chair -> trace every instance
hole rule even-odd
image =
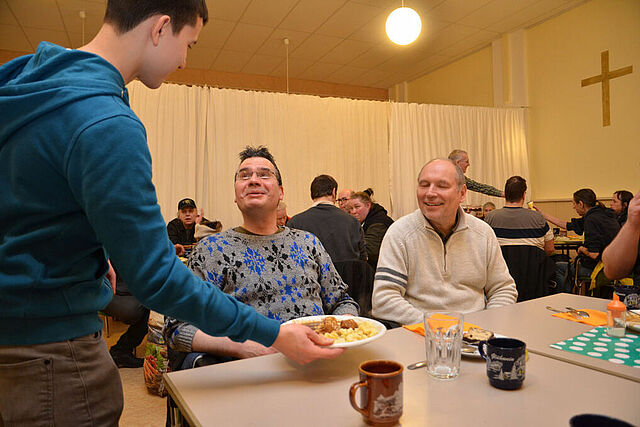
[[[555,273],[555,265],[552,259],[541,249],[537,247],[528,245],[510,245],[508,246],[501,246],[501,250],[509,271],[515,282],[518,292],[518,302],[525,301],[549,295],[550,289],[555,287],[555,282],[552,281]]]
[[[112,320],[113,320],[112,316],[109,315],[101,311],[97,312],[102,319],[103,319],[104,329],[106,330],[105,335],[106,338],[110,337],[110,325]]]
[[[595,268],[588,274],[587,273],[588,268],[582,266],[583,258],[581,257],[577,257],[575,263],[575,271],[574,288],[580,295],[584,295],[606,299],[611,299],[613,294],[616,281],[607,278],[604,274],[604,268],[602,261],[599,261]]]
[[[370,316],[372,305],[371,301],[375,271],[366,261],[360,260],[350,260],[346,261],[339,261],[334,263],[336,270],[343,280],[348,286],[348,294],[360,305],[360,314],[363,316]]]

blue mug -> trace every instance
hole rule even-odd
[[[481,341],[478,345],[479,354],[486,360],[486,369],[490,384],[497,388],[509,390],[519,389],[522,385],[525,378],[526,356],[526,344],[522,341],[511,338],[493,338],[486,341]]]

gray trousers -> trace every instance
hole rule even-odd
[[[117,426],[123,407],[123,394],[121,381],[118,370],[109,354],[101,332],[61,342],[22,346],[0,346],[0,426]]]

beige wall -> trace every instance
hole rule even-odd
[[[583,187],[592,187],[601,199],[610,198],[613,191],[621,189],[640,191],[640,0],[593,0],[525,31],[529,106],[530,177],[533,191],[532,198],[537,200],[569,199],[574,191]],[[492,77],[491,46],[409,83],[409,98],[411,102],[492,106]],[[602,127],[601,84],[581,88],[581,80],[600,73],[600,51],[610,50],[610,70],[632,65],[634,73],[611,80],[611,126]]]
[[[533,28],[527,32],[527,46],[530,110],[531,178],[536,181],[534,198],[568,198],[577,188],[590,187],[602,198],[610,197],[614,190],[627,189],[636,192],[640,187],[640,0],[594,0]],[[611,125],[605,128],[602,123],[601,84],[581,88],[581,80],[600,73],[600,52],[609,50],[611,70],[633,65],[633,73],[610,81]]]
[[[493,106],[492,61],[492,51],[490,46],[408,83],[408,102],[439,104],[467,105],[478,106]]]

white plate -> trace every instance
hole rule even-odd
[[[303,324],[320,321],[327,317],[334,317],[339,321],[349,319],[355,320],[357,323],[366,322],[371,324],[379,330],[376,335],[362,340],[351,342],[339,343],[335,343],[327,347],[330,348],[349,348],[363,345],[373,341],[383,336],[386,331],[386,327],[381,323],[375,320],[367,318],[344,315],[321,315],[317,316],[310,316],[293,319],[284,323],[285,325],[294,323]]]
[[[631,324],[627,323],[627,329],[631,330],[635,332],[639,332],[640,334],[640,324],[636,323]],[[629,311],[635,314],[640,314],[640,310],[638,309],[629,310]]]
[[[474,346],[475,347],[475,351],[471,352],[467,351],[464,350],[464,347],[461,351],[461,355],[464,356],[472,358],[482,358],[477,348],[477,344],[472,344],[468,343],[463,340],[463,345],[465,344],[470,346]],[[507,338],[506,336],[499,334],[494,334],[493,338]]]

